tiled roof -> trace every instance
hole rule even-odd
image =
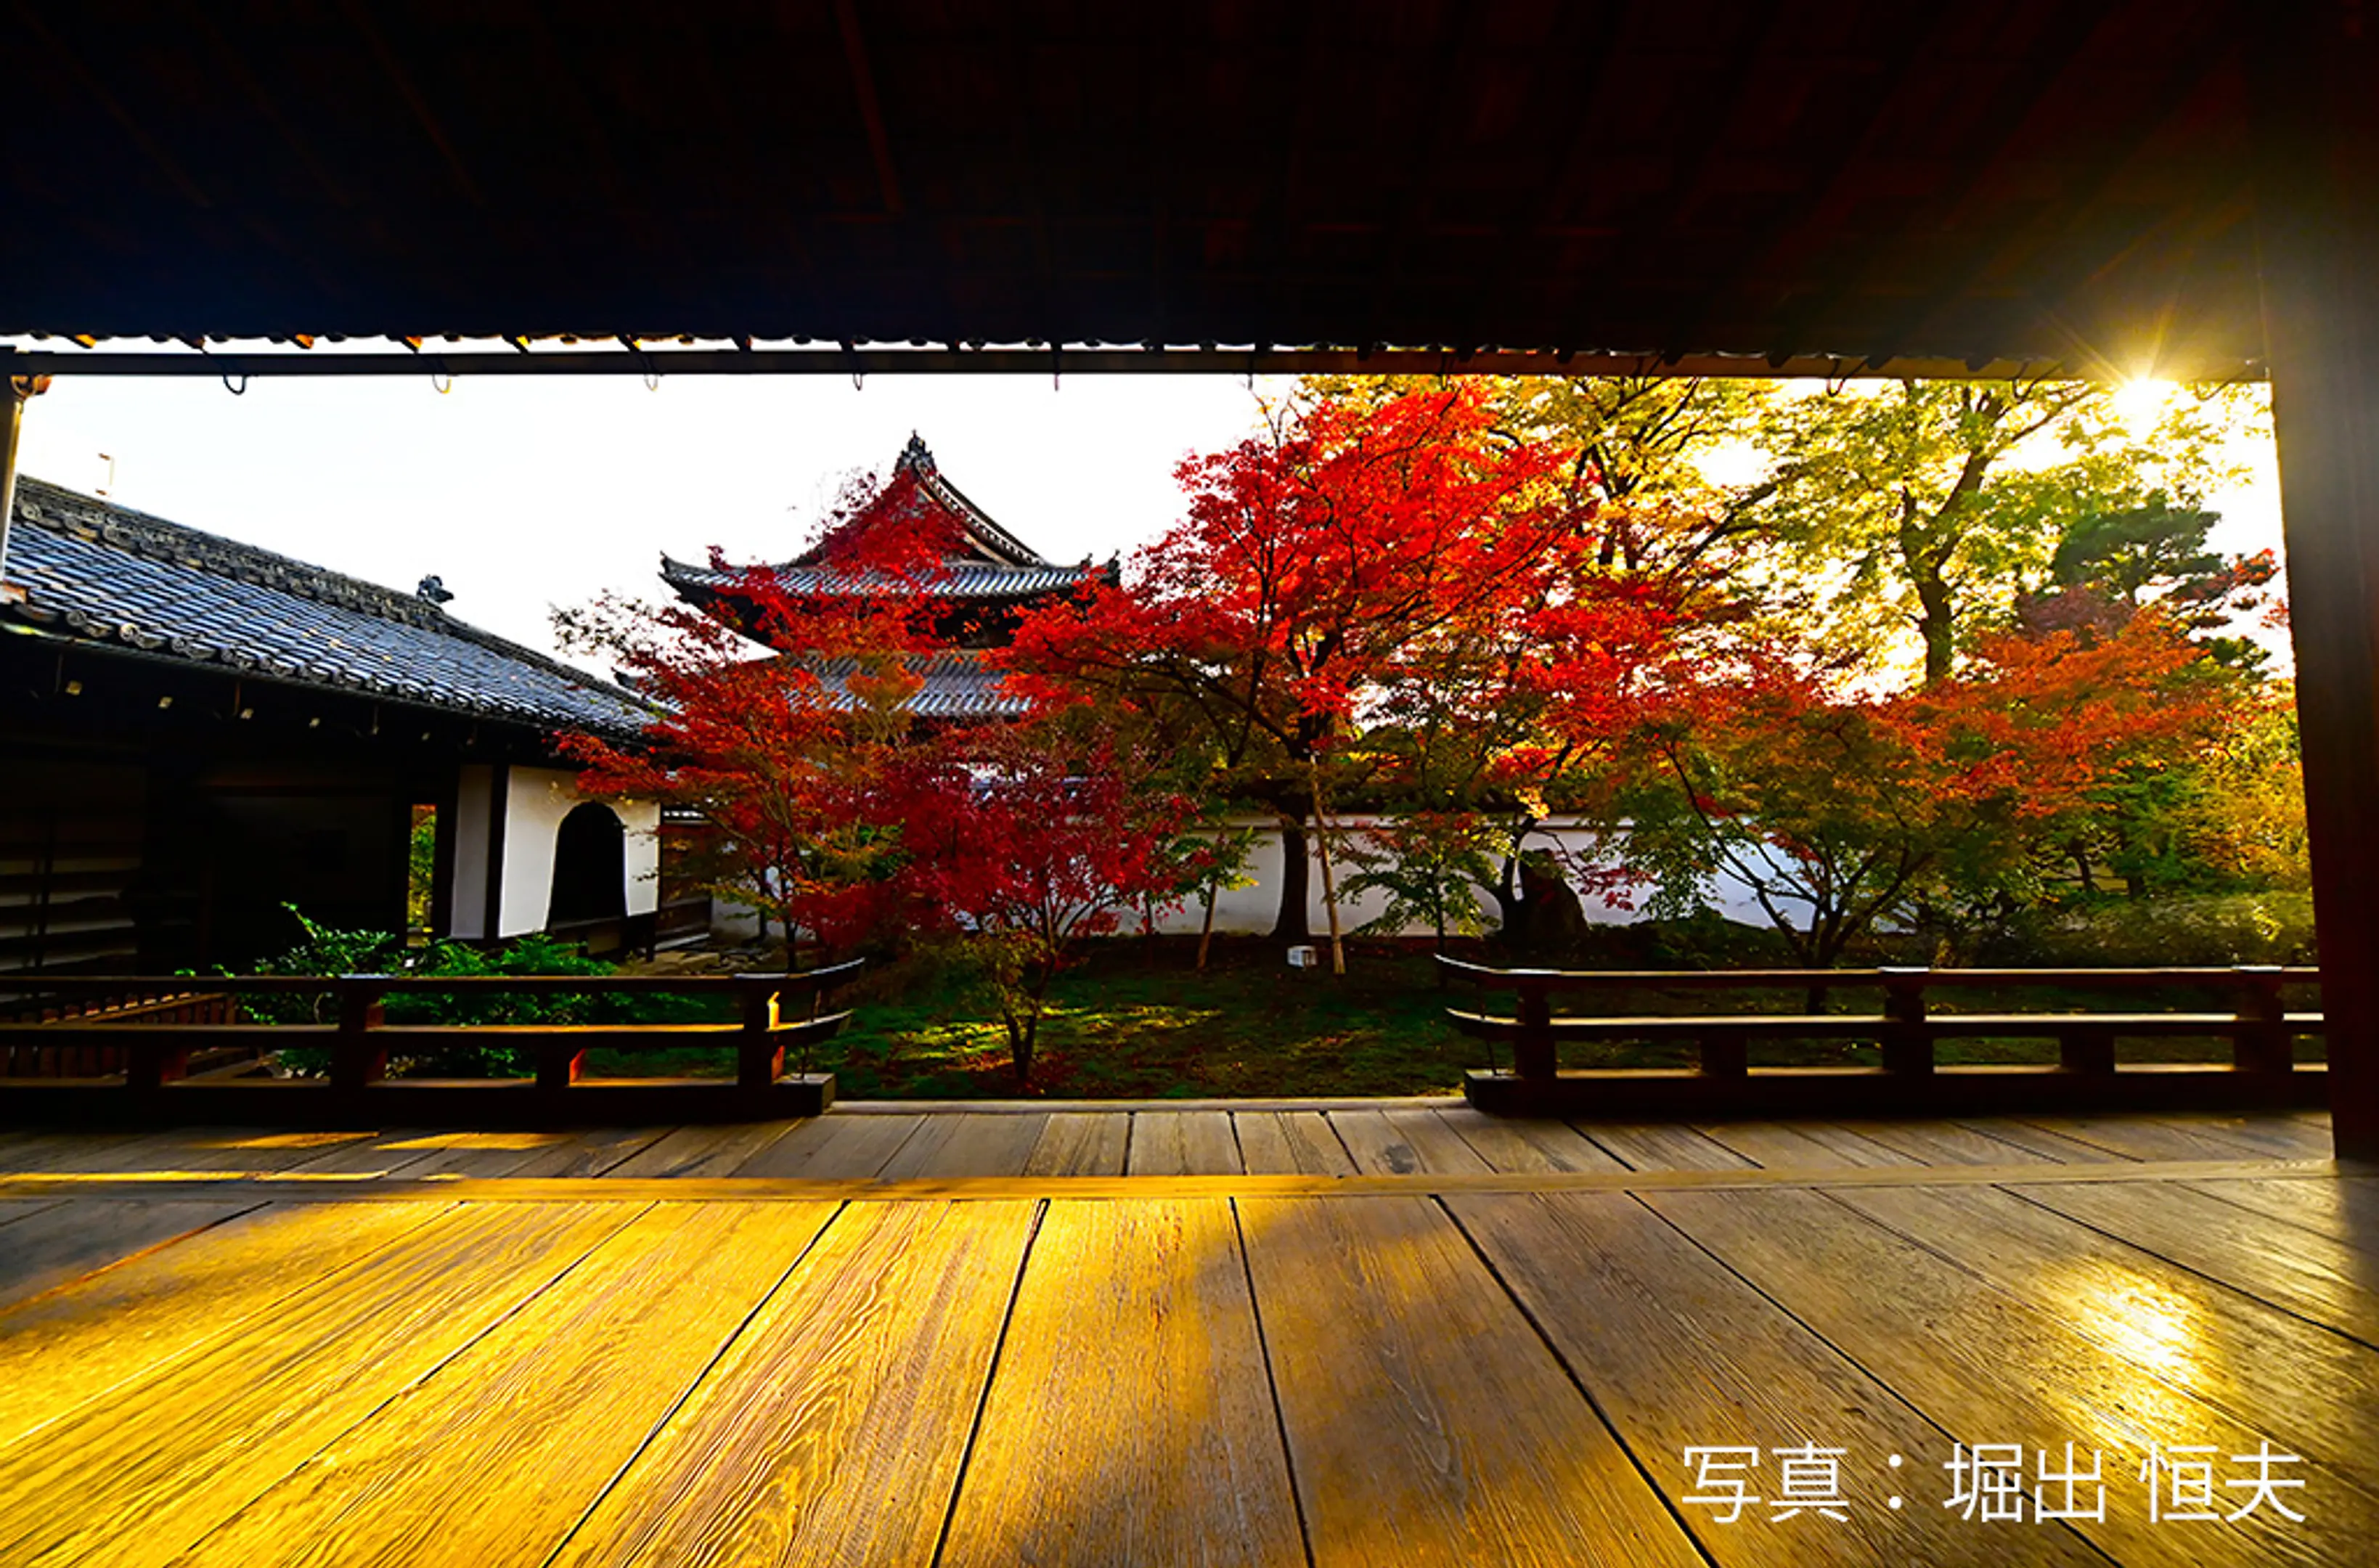
[[[920,436],[913,431],[896,464],[896,475],[904,472],[913,476],[922,492],[957,520],[971,542],[991,558],[1014,565],[1031,567],[1051,564],[1010,532],[1005,529],[941,475],[935,458]]]
[[[924,684],[905,706],[915,718],[975,719],[1020,717],[1028,707],[1024,699],[1000,690],[1005,672],[986,666],[978,657],[962,650],[938,652],[917,659],[911,667],[923,679]],[[824,660],[816,666],[819,672],[835,689],[859,668],[854,660]]]
[[[625,736],[642,730],[651,711],[624,691],[453,618],[429,601],[27,478],[19,478],[6,577],[28,591],[23,603],[0,603],[0,614],[41,632],[262,679],[349,692],[546,730],[582,730]]]
[[[1115,582],[1117,566],[1094,567],[1087,558],[1078,566],[1051,563],[992,519],[941,476],[930,449],[913,433],[888,479],[870,500],[794,560],[749,569],[772,575],[782,591],[796,597],[921,592],[953,600],[1005,601],[1073,591],[1092,577]],[[941,575],[916,584],[838,565],[881,528],[913,529],[921,524],[942,538]],[[703,596],[732,592],[746,581],[746,569],[694,565],[662,555],[661,575],[682,595]]]
[[[1073,589],[1099,570],[1092,567],[1017,567],[970,562],[952,563],[932,580],[912,585],[876,573],[789,562],[755,569],[772,574],[780,590],[795,597],[868,595],[891,591],[928,592],[939,597],[972,600],[1019,599]],[[696,566],[662,556],[661,574],[672,587],[717,592],[732,591],[743,584],[748,573],[742,569]]]

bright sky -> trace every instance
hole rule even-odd
[[[1286,380],[1193,376],[1028,377],[870,377],[856,390],[846,377],[669,377],[651,392],[636,377],[461,378],[442,395],[426,374],[392,379],[256,380],[237,397],[214,380],[60,379],[25,412],[21,471],[154,514],[407,591],[427,573],[443,577],[455,616],[534,647],[550,650],[549,607],[581,605],[604,589],[658,597],[658,554],[699,561],[714,543],[741,561],[790,556],[854,469],[888,470],[912,429],[924,437],[948,478],[1003,525],[1054,561],[1129,552],[1177,518],[1173,466],[1186,452],[1224,446],[1256,428],[1259,395],[1282,396]],[[2255,446],[2250,484],[2210,500],[2225,514],[2216,543],[2232,552],[2279,547],[2276,476],[2267,442]]]
[[[1130,550],[1177,520],[1176,463],[1186,452],[1225,446],[1257,428],[1259,404],[1242,377],[869,377],[859,390],[845,377],[670,377],[649,392],[638,377],[458,378],[442,396],[426,374],[397,379],[254,379],[241,396],[211,379],[59,379],[25,410],[19,471],[165,518],[409,592],[425,573],[442,577],[457,618],[549,652],[549,607],[580,605],[606,588],[660,597],[658,554],[700,561],[714,543],[738,561],[787,558],[856,468],[887,474],[912,430],[924,437],[948,478],[1025,542],[1060,562]]]

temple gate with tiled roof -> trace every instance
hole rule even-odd
[[[1092,585],[1118,581],[1117,563],[1063,565],[1046,560],[991,517],[944,476],[925,442],[913,432],[888,477],[867,501],[791,561],[749,568],[694,565],[662,556],[661,576],[682,600],[759,637],[750,595],[755,578],[790,604],[881,594],[926,595],[938,603],[936,636],[948,647],[912,664],[924,684],[909,703],[909,711],[922,721],[964,721],[1017,715],[1024,705],[1001,690],[1001,675],[984,665],[981,653],[1007,645],[1021,615],[1035,606],[1082,593]],[[888,537],[898,534],[903,552],[918,557],[920,570],[903,576],[863,563],[879,560]],[[823,671],[830,676],[851,672],[829,662]]]

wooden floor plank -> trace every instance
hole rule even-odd
[[[1952,1125],[1963,1127],[2064,1164],[2131,1164],[2134,1158],[2095,1144],[2053,1132],[2030,1122],[2013,1117],[1959,1117]]]
[[[507,1174],[517,1176],[567,1178],[608,1176],[626,1160],[655,1143],[670,1130],[664,1127],[654,1127],[586,1129],[565,1142],[549,1148]]]
[[[1329,1203],[1250,1198],[1238,1204],[1284,1427],[1316,1564],[1540,1562],[1697,1563],[1701,1561],[1675,1520],[1443,1211],[1427,1198],[1378,1198]]]
[[[1021,1176],[1047,1122],[1044,1116],[973,1116],[959,1114],[934,1116],[904,1143],[878,1174],[885,1179]]]
[[[1700,1126],[1697,1130],[1762,1167],[1781,1170],[1877,1167],[1925,1163],[1834,1124],[1820,1122],[1770,1123],[1746,1122]]]
[[[1816,1191],[1780,1190],[1647,1193],[1645,1200],[1955,1438],[1968,1442],[2016,1444],[2062,1459],[2069,1441],[2083,1466],[2098,1453],[2107,1492],[2106,1518],[2068,1526],[2127,1568],[2202,1568],[2208,1563],[2361,1563],[2379,1520],[2379,1503],[2353,1488],[2319,1488],[2316,1522],[2299,1527],[2270,1511],[2181,1528],[2152,1523],[2137,1471],[2152,1445],[2212,1444],[2224,1454],[2252,1453],[2268,1436],[2086,1339],[2056,1314],[2019,1299]],[[1950,1492],[1941,1470],[1932,1469],[1937,1493],[1917,1506],[1939,1506]]]
[[[337,1438],[198,1544],[179,1563],[248,1568],[303,1563],[540,1563],[558,1546],[832,1217],[835,1204],[657,1206],[600,1242],[579,1265],[441,1368]]]
[[[125,1148],[143,1140],[149,1135],[130,1132],[77,1132],[18,1133],[0,1153],[0,1174],[66,1169],[105,1169],[100,1159],[107,1150]]]
[[[571,1130],[567,1131],[447,1131],[391,1136],[376,1147],[393,1158],[417,1153],[417,1160],[384,1173],[416,1179],[432,1176],[582,1178],[602,1176],[656,1142],[670,1129],[663,1128]]]
[[[262,1140],[246,1140],[250,1168],[284,1168],[310,1176],[396,1177],[433,1168],[441,1152],[438,1146],[422,1140],[432,1136],[429,1129],[407,1128],[392,1129],[348,1141],[330,1143],[284,1165],[277,1164],[272,1150],[257,1147]]]
[[[2270,1156],[2269,1152],[2229,1135],[2220,1124],[2194,1118],[2114,1115],[2061,1116],[2032,1116],[2022,1119],[2032,1126],[2131,1158],[2152,1161],[2192,1160]],[[2326,1150],[2302,1157],[2325,1157]]]
[[[54,1208],[61,1200],[12,1200],[0,1202],[0,1227]]]
[[[626,1564],[924,1563],[932,1561],[1023,1253],[1035,1204],[996,1201],[961,1204],[863,1203],[850,1204],[587,1517],[555,1560],[555,1568]]]
[[[739,1177],[768,1177],[789,1179],[875,1178],[903,1144],[921,1128],[926,1118],[915,1116],[828,1116],[804,1122],[763,1150],[747,1157],[732,1173]],[[631,1175],[623,1166],[610,1175]]]
[[[1981,1530],[1923,1498],[1920,1507],[1892,1506],[1890,1499],[1914,1490],[1914,1478],[1887,1465],[1890,1453],[1915,1456],[1930,1476],[1949,1441],[1927,1418],[1626,1194],[1466,1196],[1449,1200],[1449,1207],[1665,1492],[1679,1499],[1697,1492],[1688,1446],[1754,1446],[1763,1454],[1804,1441],[1845,1449],[1841,1473],[1843,1521],[1809,1514],[1780,1519],[1785,1505],[1761,1506],[1721,1526],[1715,1507],[1687,1508],[1685,1522],[1720,1564],[1873,1563],[1884,1568],[1901,1565],[2103,1564],[2103,1558],[2064,1529]],[[1777,1471],[1771,1460],[1752,1495],[1771,1496]]]
[[[48,1157],[42,1168],[54,1171],[103,1171],[111,1173],[281,1171],[309,1167],[341,1152],[372,1143],[376,1135],[348,1131],[291,1131],[264,1128],[179,1128],[127,1140],[94,1138]]]
[[[2025,1184],[2010,1188],[2043,1206],[2117,1236],[2131,1244],[2371,1345],[2379,1346],[2379,1258],[2356,1247],[2278,1222],[2174,1183],[2104,1188],[2076,1184]]]
[[[1846,1130],[1924,1164],[1951,1166],[2064,1163],[2059,1156],[1990,1135],[1973,1127],[1938,1119],[1856,1120],[1839,1124]]]
[[[171,1244],[260,1206],[253,1200],[225,1201],[196,1198],[187,1201],[74,1201],[49,1208],[18,1224],[0,1227],[0,1308],[12,1305]]]
[[[1134,1114],[1127,1166],[1129,1175],[1226,1175],[1242,1172],[1243,1166],[1228,1112],[1142,1112]]]
[[[1317,1112],[1246,1112],[1234,1115],[1234,1123],[1246,1169],[1252,1174],[1304,1174],[1337,1176],[1354,1174],[1356,1166],[1325,1116]]]
[[[417,1179],[445,1176],[484,1178],[515,1175],[536,1158],[569,1144],[574,1134],[555,1131],[507,1130],[492,1131],[443,1132],[413,1136],[386,1144],[389,1154],[418,1154],[414,1162],[386,1174]]]
[[[805,1124],[782,1121],[680,1128],[610,1168],[606,1176],[677,1177],[730,1176],[738,1172],[783,1138]]]
[[[1433,1110],[1333,1112],[1330,1120],[1360,1173],[1368,1174],[1486,1174],[1491,1169],[1487,1161]]]
[[[251,1323],[283,1309],[285,1303],[348,1271],[415,1230],[453,1212],[449,1202],[272,1206],[240,1215],[172,1248],[155,1250],[0,1311],[0,1448],[160,1366],[216,1343],[234,1342]]]
[[[950,1523],[944,1562],[951,1565],[1204,1563],[1303,1564],[1305,1557],[1231,1206],[1226,1200],[1050,1202],[1026,1266]]]
[[[2379,1253],[2379,1178],[2348,1177],[2336,1180],[2307,1182],[2240,1178],[2187,1183],[2191,1189],[2373,1253]]]
[[[2219,1116],[2187,1118],[2185,1124],[2191,1130],[2239,1143],[2251,1152],[2262,1152],[2278,1160],[2326,1159],[2335,1153],[2335,1141],[2327,1126],[2312,1126],[2285,1116],[2260,1114],[2245,1116]]]
[[[470,1208],[404,1239],[223,1343],[158,1369],[11,1445],[0,1472],[0,1560],[34,1566],[90,1561],[122,1568],[147,1568],[170,1562],[329,1442],[487,1331],[635,1216],[644,1204],[602,1204]]]
[[[1626,1167],[1623,1162],[1563,1122],[1550,1119],[1492,1116],[1466,1107],[1453,1107],[1432,1113],[1497,1172],[1588,1171],[1624,1171]]]
[[[1842,1191],[1839,1202],[1930,1247],[1996,1286],[2042,1308],[2115,1355],[2271,1434],[2280,1445],[2379,1495],[2379,1353],[2043,1209],[2004,1190],[1972,1188]]]
[[[1665,1123],[1628,1124],[1599,1122],[1574,1123],[1574,1128],[1635,1170],[1723,1170],[1753,1167],[1756,1163],[1690,1127]]]
[[[1099,1112],[1062,1112],[1048,1115],[1044,1131],[1028,1159],[1023,1174],[1030,1176],[1123,1176],[1132,1121],[1129,1114]]]

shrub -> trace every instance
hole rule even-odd
[[[520,936],[490,950],[447,939],[408,952],[400,933],[338,931],[315,923],[289,906],[305,936],[296,947],[252,968],[255,974],[397,974],[466,977],[612,974],[618,966],[587,957],[581,947],[541,933]],[[715,1009],[700,999],[667,995],[446,995],[432,992],[391,995],[383,1006],[390,1023],[445,1025],[633,1023],[700,1021]],[[424,1077],[518,1077],[535,1071],[531,1052],[500,1044],[463,1043],[391,1064],[392,1075]],[[245,1016],[268,1022],[335,1022],[335,995],[323,992],[298,994],[242,993],[237,1000]],[[281,1052],[283,1065],[298,1073],[316,1076],[328,1071],[328,1049],[300,1047]]]
[[[2310,964],[2316,961],[2312,899],[2306,892],[2277,892],[2109,899],[2039,914],[2014,926],[1994,945],[1986,961],[2014,965],[2097,967],[2216,966],[2245,963]]]

